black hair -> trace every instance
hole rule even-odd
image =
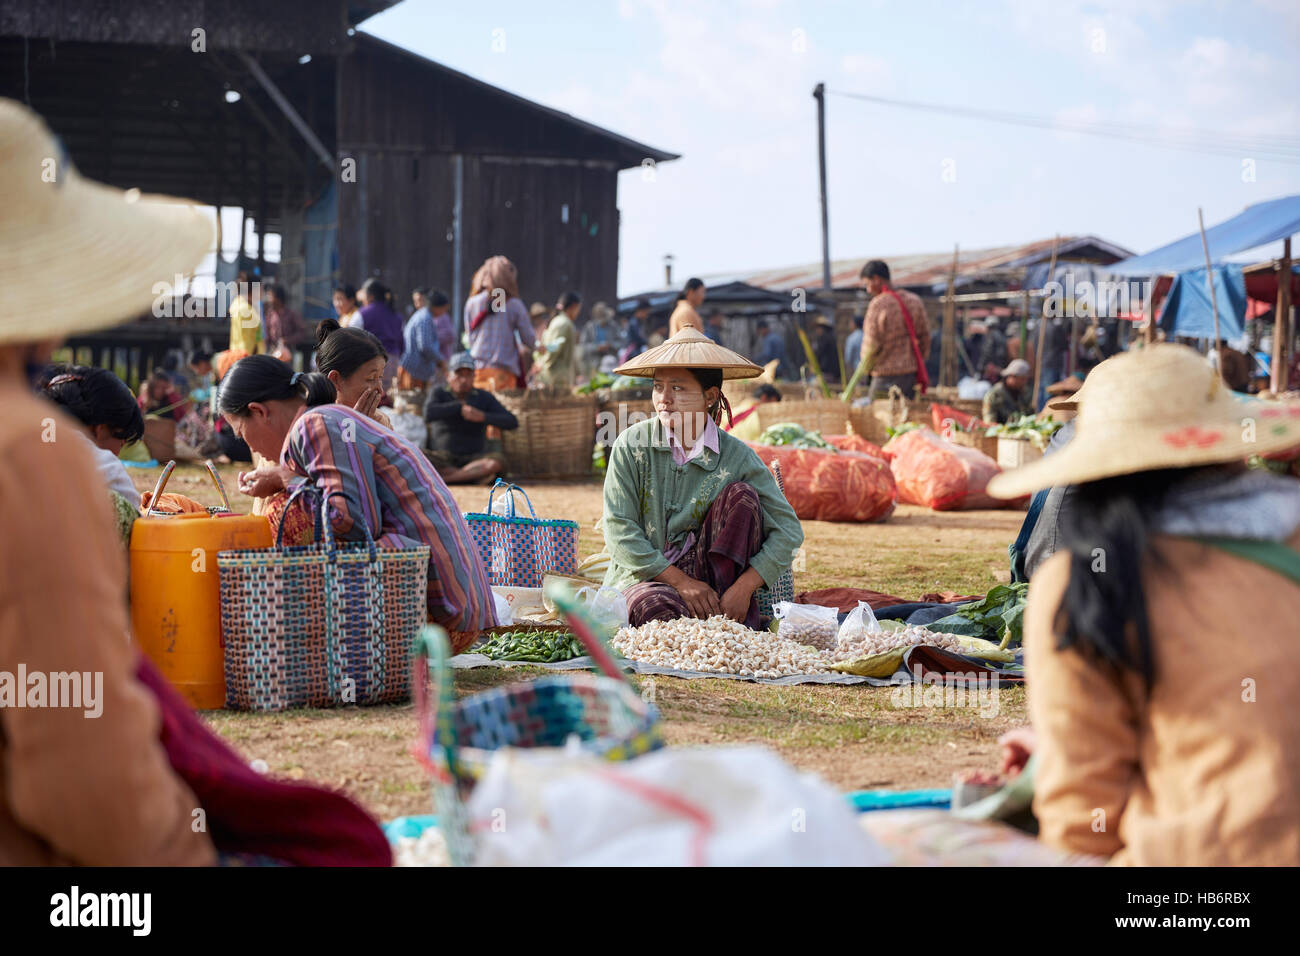
[[[429,296],[429,289],[425,286],[418,286],[412,289],[412,293],[419,295],[427,300]]]
[[[649,311],[652,307],[650,301],[646,298],[642,298],[637,300],[633,311],[638,311],[644,309]]]
[[[335,370],[345,378],[357,371],[360,367],[376,358],[382,358],[387,361],[388,356],[380,341],[374,334],[359,328],[344,328],[334,319],[323,319],[317,327],[316,367],[323,375]]]
[[[571,290],[564,293],[557,301],[556,308],[562,311],[576,304],[580,304],[582,301],[581,295],[577,292]]]
[[[172,351],[165,356],[161,364],[162,369],[169,373],[179,372],[183,358],[183,354],[177,351]]]
[[[725,410],[728,428],[732,423],[732,415],[729,403],[722,390],[723,380],[723,374],[721,369],[704,368],[687,368],[705,392],[710,388],[717,388],[719,392],[719,399],[709,410],[709,414],[717,424],[722,424],[722,415]]]
[[[211,354],[202,350],[196,350],[191,352],[188,361],[189,366],[194,366],[206,362],[211,362],[213,358]]]
[[[770,324],[766,321],[760,321],[756,324],[755,329],[757,331],[761,331],[771,328]]]
[[[278,283],[272,283],[267,286],[267,290],[272,294],[275,299],[281,302],[287,302],[287,291],[284,285]]]
[[[391,306],[392,294],[389,288],[377,278],[372,277],[366,280],[361,288],[366,295],[368,301],[383,301]]]
[[[863,328],[864,324],[864,316],[860,315],[853,316],[853,326],[857,329]]]
[[[687,280],[681,292],[678,293],[675,301],[680,301],[684,300],[687,294],[696,290],[704,286],[703,280],[697,277],[692,277]]]
[[[782,398],[782,394],[776,387],[770,384],[762,384],[753,389],[752,396],[755,400],[772,399],[779,402]]]
[[[98,425],[106,425],[114,437],[125,442],[132,442],[141,439],[144,433],[143,416],[135,396],[129,387],[111,371],[95,367],[71,365],[54,365],[47,370],[40,383],[41,393],[90,429]]]
[[[296,373],[289,365],[270,355],[245,356],[233,365],[223,381],[219,396],[219,411],[226,415],[247,416],[249,403],[278,400],[303,399],[309,408],[334,402],[337,394],[334,386],[325,375],[318,373]]]
[[[336,293],[341,293],[350,299],[355,300],[357,291],[355,287],[349,284],[339,284],[334,287],[333,292]]]
[[[446,293],[436,289],[429,292],[426,296],[428,303],[431,307],[438,307],[450,305],[450,300]]]
[[[1075,648],[1086,657],[1116,669],[1138,672],[1150,690],[1155,671],[1143,578],[1144,565],[1149,557],[1153,565],[1145,569],[1158,571],[1169,567],[1150,542],[1153,518],[1165,500],[1171,486],[1194,472],[1188,469],[1160,469],[1107,478],[1070,487],[1069,507],[1060,509],[1060,527],[1063,545],[1070,557],[1069,579],[1062,600],[1055,613],[1054,624],[1061,637],[1057,650]]]
[[[868,261],[863,267],[860,274],[860,278],[869,278],[873,277],[880,278],[886,281],[890,281],[890,270],[886,263],[879,259]]]
[[[162,381],[171,384],[172,380],[167,369],[165,366],[156,366],[152,371],[150,375],[151,379]]]

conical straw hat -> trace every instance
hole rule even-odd
[[[0,98],[0,223],[0,345],[63,338],[77,332],[106,328],[147,311],[160,296],[154,285],[168,282],[168,297],[181,291],[169,288],[176,274],[190,273],[213,245],[214,227],[200,210],[179,200],[116,189],[82,178],[39,116],[15,100]]]
[[[686,327],[668,339],[661,345],[637,356],[615,370],[616,374],[634,377],[652,378],[658,368],[692,368],[721,370],[726,380],[752,378],[762,374],[763,368],[751,362],[740,355],[715,343],[702,333],[692,327]]]
[[[1182,345],[1158,344],[1119,354],[1096,366],[1075,398],[1080,398],[1075,437],[1060,450],[1029,465],[998,474],[988,484],[988,493],[998,498],[1012,498],[1055,485],[1077,484],[1120,475],[1167,468],[1183,468],[1242,460],[1250,456],[1300,446],[1300,406],[1237,398],[1198,352]]]

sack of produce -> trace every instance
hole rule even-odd
[[[868,635],[878,634],[883,630],[878,622],[870,605],[864,601],[859,601],[857,608],[849,613],[837,633],[836,648],[846,647],[860,643],[866,639]]]
[[[956,445],[943,439],[932,431],[921,428],[892,437],[883,450],[889,455],[891,470],[896,481],[899,499],[906,503],[927,507],[933,510],[955,510],[1005,507],[1008,502],[990,497],[985,490],[989,480],[1001,470],[994,459],[974,449]]]
[[[849,451],[864,454],[883,459],[885,457],[882,448],[859,435],[827,435],[824,439],[840,451]]]
[[[773,605],[773,615],[778,622],[777,637],[824,650],[831,650],[835,647],[839,628],[837,608],[781,601]]]
[[[978,638],[933,631],[923,627],[907,626],[900,628],[880,629],[878,633],[864,635],[857,641],[838,645],[828,666],[833,671],[869,677],[887,678],[894,674],[904,663],[907,651],[916,646],[938,647],[951,653],[982,660],[1009,663],[1015,661],[1014,653],[991,642]]]
[[[747,443],[769,467],[774,462],[778,463],[783,477],[785,496],[800,519],[811,520],[866,522],[884,520],[891,514],[898,497],[893,474],[883,459],[855,452],[784,447]]]

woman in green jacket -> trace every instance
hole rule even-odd
[[[717,427],[730,409],[720,387],[725,378],[752,378],[763,370],[689,327],[616,370],[620,375],[653,378],[656,417],[626,429],[613,444],[605,482],[603,530],[611,562],[604,584],[624,590],[633,627],[651,621],[721,614],[755,628],[760,625],[755,593],[761,586],[771,587],[788,567],[803,539],[801,524],[771,474],[751,448]]]

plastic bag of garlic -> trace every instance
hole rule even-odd
[[[704,620],[685,618],[669,621],[653,621],[639,627],[624,628],[615,635],[612,643],[624,655],[639,662],[680,669],[761,678],[827,673],[827,658],[814,647],[783,639],[769,632],[754,631],[721,615],[716,615]]]

